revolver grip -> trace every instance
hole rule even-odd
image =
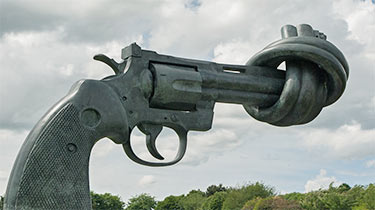
[[[107,136],[117,143],[126,139],[128,134],[126,116],[124,110],[114,108],[118,115],[111,114],[108,110],[108,105],[116,107],[121,103],[112,89],[100,81],[91,81],[87,80],[78,82],[72,89],[69,94],[51,109],[38,123],[30,133],[26,139],[17,157],[12,170],[5,197],[5,209],[91,209],[91,204],[89,184],[89,157],[94,144],[100,139]]]

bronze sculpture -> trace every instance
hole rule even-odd
[[[247,112],[256,119],[278,126],[287,126],[307,123],[314,119],[323,107],[334,103],[343,93],[349,73],[348,65],[343,55],[336,47],[326,40],[326,36],[304,24],[296,26],[287,25],[282,28],[282,39],[271,44],[251,58],[245,65],[231,65],[173,57],[142,49],[134,43],[122,50],[123,62],[118,63],[104,55],[97,55],[93,58],[108,64],[116,74],[100,80],[81,80],[74,85],[66,96],[51,109],[39,122],[30,133],[22,147],[15,162],[8,185],[5,200],[5,209],[91,209],[89,190],[88,166],[91,149],[98,140],[106,136],[116,143],[121,144],[129,158],[138,163],[150,166],[165,166],[174,164],[181,160],[185,152],[187,143],[187,134],[189,130],[206,131],[211,128],[215,102],[233,103],[242,104]],[[179,150],[174,160],[167,162],[149,162],[141,159],[133,152],[130,142],[130,132],[137,126],[146,136],[146,143],[150,154],[161,161],[163,158],[154,144],[164,125],[175,130],[179,137]],[[277,70],[279,63],[286,61],[286,71]]]

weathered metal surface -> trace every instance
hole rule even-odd
[[[312,120],[318,115],[322,108],[335,102],[343,93],[348,76],[348,65],[342,53],[333,45],[327,41],[324,34],[311,28],[311,26],[303,24],[296,27],[288,25],[282,28],[282,39],[271,44],[251,58],[245,65],[233,65],[173,57],[142,49],[134,43],[122,50],[123,63],[118,63],[104,55],[97,55],[93,58],[108,64],[116,74],[99,81],[85,80],[77,82],[66,96],[41,119],[28,136],[18,155],[10,177],[5,198],[5,209],[91,209],[89,191],[88,168],[89,158],[92,147],[99,139],[106,137],[123,146],[125,152],[130,159],[140,164],[151,166],[165,166],[174,164],[181,160],[185,153],[187,142],[187,134],[189,130],[204,131],[209,130],[212,124],[214,103],[218,102],[242,104],[248,113],[256,119],[278,126],[286,126],[306,123]],[[130,133],[137,126],[146,136],[147,148],[152,156],[160,160],[164,159],[156,148],[155,141],[163,127],[173,128],[179,137],[179,148],[175,159],[171,161],[151,162],[140,159],[133,151],[130,142]],[[280,63],[286,61],[286,71],[276,70]]]

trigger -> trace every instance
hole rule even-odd
[[[158,151],[156,147],[156,139],[162,130],[163,126],[155,124],[141,123],[143,124],[139,124],[138,127],[146,136],[146,142],[147,148],[151,155],[156,158],[160,160],[164,160],[164,158]]]

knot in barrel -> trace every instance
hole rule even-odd
[[[279,126],[287,126],[307,123],[314,119],[320,112],[322,108],[335,102],[342,94],[345,88],[349,73],[349,68],[346,60],[343,54],[332,44],[326,40],[326,36],[322,33],[305,24],[301,24],[296,27],[289,25],[283,26],[281,30],[282,34],[282,39],[271,44],[255,55],[245,65],[269,67],[277,68],[281,63],[285,61],[286,67],[286,73],[284,86],[279,98],[272,106],[266,107],[261,107],[250,105],[244,105],[245,110],[256,119],[262,121]]]

